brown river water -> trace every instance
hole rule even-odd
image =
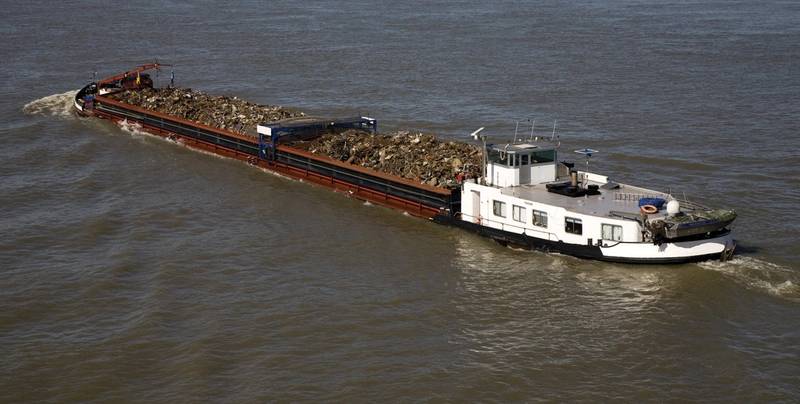
[[[26,2],[3,6],[0,76],[0,303],[0,402],[531,401],[800,401],[800,228],[797,217],[800,195],[800,6],[795,2],[580,1],[403,3],[320,0],[309,2],[240,2],[230,6],[173,2],[84,3]],[[482,125],[499,140],[512,137],[517,119],[537,118],[537,133],[549,134],[557,118],[563,159],[582,146],[599,149],[591,168],[621,181],[676,192],[703,203],[737,210],[735,229],[740,248],[734,261],[672,266],[617,265],[505,248],[491,241],[255,169],[240,162],[197,152],[131,128],[73,116],[70,96],[93,77],[113,74],[154,59],[175,65],[176,84],[262,103],[286,105],[317,114],[374,116],[383,130],[420,129],[458,140]]]

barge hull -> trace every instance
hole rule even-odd
[[[138,124],[149,133],[177,141],[187,146],[227,157],[245,161],[252,165],[284,175],[321,185],[356,198],[380,205],[404,211],[415,216],[428,218],[457,211],[460,199],[460,192],[417,184],[405,179],[377,172],[281,145],[276,148],[273,159],[262,159],[258,139],[208,126],[126,104],[101,96],[96,96],[92,110],[80,111],[84,115],[90,115],[120,123],[125,121]]]

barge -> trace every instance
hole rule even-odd
[[[562,253],[581,258],[624,263],[679,263],[730,258],[736,246],[729,228],[736,216],[733,211],[709,208],[677,199],[666,193],[614,182],[605,176],[587,171],[590,150],[579,151],[587,156],[587,170],[576,170],[572,164],[558,160],[559,144],[551,138],[539,138],[499,145],[486,143],[486,137],[473,134],[477,140],[483,140],[483,172],[480,178],[463,179],[455,186],[435,186],[341,161],[292,146],[293,142],[310,140],[322,135],[355,129],[376,132],[377,120],[367,117],[328,119],[304,117],[259,124],[252,133],[242,133],[199,123],[115,100],[113,94],[123,91],[139,91],[154,86],[146,71],[161,68],[160,64],[148,64],[85,86],[75,95],[74,108],[79,115],[110,120],[117,123],[135,123],[148,132],[192,147],[239,160],[289,177],[319,184],[372,203],[396,209],[442,224],[454,226],[491,238],[504,245]]]

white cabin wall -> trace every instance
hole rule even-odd
[[[555,163],[549,163],[533,165],[528,165],[520,167],[507,167],[502,165],[490,164],[487,165],[488,177],[490,185],[502,187],[518,186],[522,184],[537,184],[547,182],[551,182],[556,180],[557,168]],[[520,170],[526,170],[526,175],[520,175]],[[526,179],[523,183],[522,178]]]
[[[487,176],[490,184],[498,187],[519,186],[519,169],[516,167],[508,167],[491,163],[487,165]]]
[[[462,202],[462,219],[468,221],[475,222],[477,218],[472,217],[473,209],[472,190],[480,192],[480,203],[479,210],[482,225],[516,233],[524,233],[530,236],[562,241],[573,244],[587,244],[588,239],[592,238],[592,245],[602,238],[602,224],[607,224],[623,226],[622,242],[641,242],[641,233],[638,223],[628,220],[594,216],[568,211],[564,208],[527,200],[502,193],[500,188],[480,185],[476,183],[468,182],[463,185]],[[582,220],[583,233],[579,235],[565,232],[565,220],[566,216]],[[543,228],[532,225],[532,213],[533,209],[546,212],[548,216],[548,228]],[[493,207],[494,199],[506,203],[506,218],[494,216]],[[525,207],[525,222],[521,223],[513,220],[513,205]],[[605,241],[604,244],[613,244],[615,241]]]
[[[536,184],[555,181],[557,176],[556,163],[544,163],[546,164],[541,164],[526,166],[525,169],[530,170],[530,184]]]
[[[464,183],[462,187],[461,204],[461,211],[463,219],[469,221],[474,221],[472,217],[471,217],[474,211],[473,204],[473,190],[476,191],[481,192],[481,198],[483,198],[482,193],[482,186],[479,185],[473,182],[468,181]],[[479,214],[483,215],[482,210]]]
[[[608,177],[603,175],[593,173],[584,171],[578,171],[578,175],[589,181],[594,182],[600,184],[606,184],[608,181]]]

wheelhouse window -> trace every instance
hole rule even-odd
[[[532,224],[535,226],[547,228],[548,226],[548,216],[546,212],[536,210],[532,210]]]
[[[506,217],[506,206],[505,202],[494,200],[493,203],[493,212],[495,216],[502,217]]]
[[[607,240],[618,241],[622,241],[622,226],[606,224],[602,224],[602,239]]]
[[[555,150],[546,150],[542,151],[538,151],[533,153],[531,157],[531,163],[544,163],[551,162],[555,161],[556,155]]]
[[[522,154],[524,155],[520,155],[521,161],[520,165],[528,165],[529,163],[529,155],[527,154]]]
[[[498,150],[490,149],[488,152],[488,161],[495,164],[508,165],[508,159],[509,155]]]
[[[524,223],[526,220],[526,209],[523,207],[515,205],[512,205],[512,216],[513,220]]]
[[[582,223],[581,219],[566,217],[565,220],[565,232],[580,235],[582,234]]]

